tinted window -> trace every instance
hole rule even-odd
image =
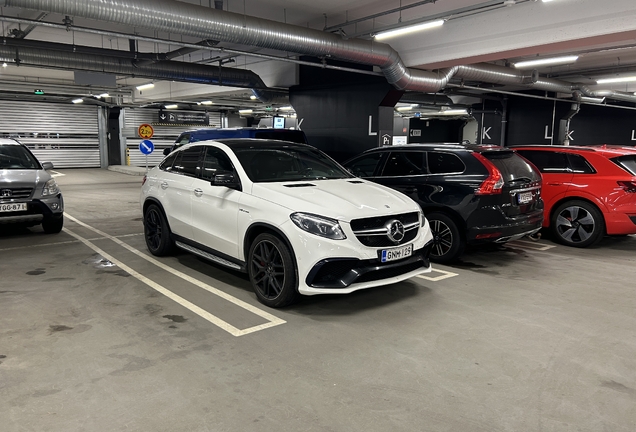
[[[39,169],[39,164],[33,155],[25,148],[19,145],[0,145],[0,169]]]
[[[278,147],[266,147],[258,146],[250,148],[238,148],[234,151],[246,173],[253,182],[272,182],[331,179],[350,178],[350,174],[344,170],[335,162],[323,153],[314,148],[306,147],[295,147],[282,145]]]
[[[566,154],[557,152],[534,150],[518,150],[519,155],[520,154],[531,162],[543,173],[561,173],[568,172],[569,165]]]
[[[437,174],[460,173],[464,171],[465,165],[457,155],[451,153],[435,152],[428,152],[428,166],[430,174]]]
[[[636,176],[636,156],[630,156],[622,156],[617,158],[611,159],[611,160],[627,171],[631,174]]]
[[[593,167],[589,163],[583,156],[574,154],[568,154],[569,163],[570,167],[575,174],[592,174],[596,172]]]
[[[346,166],[355,176],[362,177],[372,177],[382,156],[383,153],[379,152],[375,152],[370,154],[362,156],[346,164]]]
[[[178,152],[175,162],[174,162],[172,171],[188,175],[195,175],[198,165],[199,156],[201,152],[202,146],[196,146],[187,149],[183,151]]]
[[[205,154],[202,164],[201,177],[207,180],[213,180],[218,171],[233,171],[233,166],[228,156],[220,149],[212,147],[206,147]]]
[[[505,182],[513,182],[516,180],[534,181],[539,180],[539,175],[533,167],[525,160],[517,154],[511,151],[495,151],[493,152],[484,152],[480,154],[485,157],[501,172]]]
[[[160,169],[166,171],[171,171],[172,169],[173,164],[176,158],[179,153],[173,153],[162,161],[159,166]]]
[[[426,169],[425,152],[410,151],[408,152],[391,152],[383,171],[382,176],[406,176],[427,174]]]
[[[286,131],[274,131],[268,130],[262,131],[258,130],[254,132],[254,137],[258,139],[268,139],[281,140],[293,142],[298,143],[307,143],[304,132],[300,131],[284,130]]]
[[[189,143],[190,138],[190,134],[188,133],[184,134],[183,134],[177,139],[176,143],[179,145],[183,145]]]

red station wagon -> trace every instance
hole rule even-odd
[[[636,148],[607,145],[584,147],[536,145],[538,146],[519,146],[513,147],[517,152],[535,165],[542,172],[543,182],[542,196],[545,206],[544,227],[551,229],[556,241],[569,246],[586,247],[594,244],[601,240],[604,235],[621,235],[636,234]]]

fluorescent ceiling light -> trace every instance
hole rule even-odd
[[[250,98],[251,100],[255,100],[258,98],[254,95],[251,95]]]
[[[242,110],[237,111],[241,114],[250,114],[254,111],[251,109],[245,109],[243,110]]]
[[[377,33],[374,37],[377,40],[383,40],[389,38],[411,33],[442,26],[444,24],[444,20],[437,20],[404,27],[392,30],[385,31]]]
[[[96,98],[99,99],[109,97],[109,94],[107,93],[102,93],[104,94],[97,95]]]
[[[5,68],[9,65],[5,62],[3,62],[2,65],[3,68]]]
[[[467,115],[468,113],[466,109],[449,109],[451,110],[446,110],[439,112],[439,114],[444,115]]]
[[[174,109],[178,108],[178,105],[176,104],[173,104],[169,105],[165,105],[164,108],[167,109]]]
[[[201,104],[204,105],[212,105],[213,103],[214,102],[207,100],[209,101],[202,101]]]
[[[574,63],[578,58],[577,54],[570,56],[564,56],[560,57],[548,58],[526,61],[518,62],[514,64],[515,68],[521,69],[526,68],[537,66],[564,64]]]
[[[154,88],[154,83],[149,83],[141,85],[140,85],[135,88],[140,91],[148,89]]]
[[[291,106],[283,106],[285,107],[280,107],[279,110],[284,111],[288,111],[293,110],[293,107]]]
[[[72,103],[76,104],[81,103],[83,103],[84,100],[81,98],[77,99],[72,100]]]
[[[636,76],[629,76],[625,77],[621,77],[604,79],[596,80],[597,84],[605,84],[618,83],[631,82],[636,81]]]

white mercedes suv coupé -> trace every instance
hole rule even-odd
[[[295,301],[299,295],[349,293],[360,289],[390,284],[430,271],[429,252],[432,236],[427,222],[418,204],[399,192],[355,177],[322,152],[308,145],[280,141],[248,139],[225,139],[188,144],[171,153],[144,178],[141,195],[146,244],[151,253],[158,256],[169,254],[175,246],[219,264],[248,274],[259,301],[271,307],[282,307]]]

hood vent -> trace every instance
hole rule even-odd
[[[297,184],[290,184],[284,185],[285,187],[292,188],[311,187],[315,187],[316,185],[309,183],[299,183]]]

